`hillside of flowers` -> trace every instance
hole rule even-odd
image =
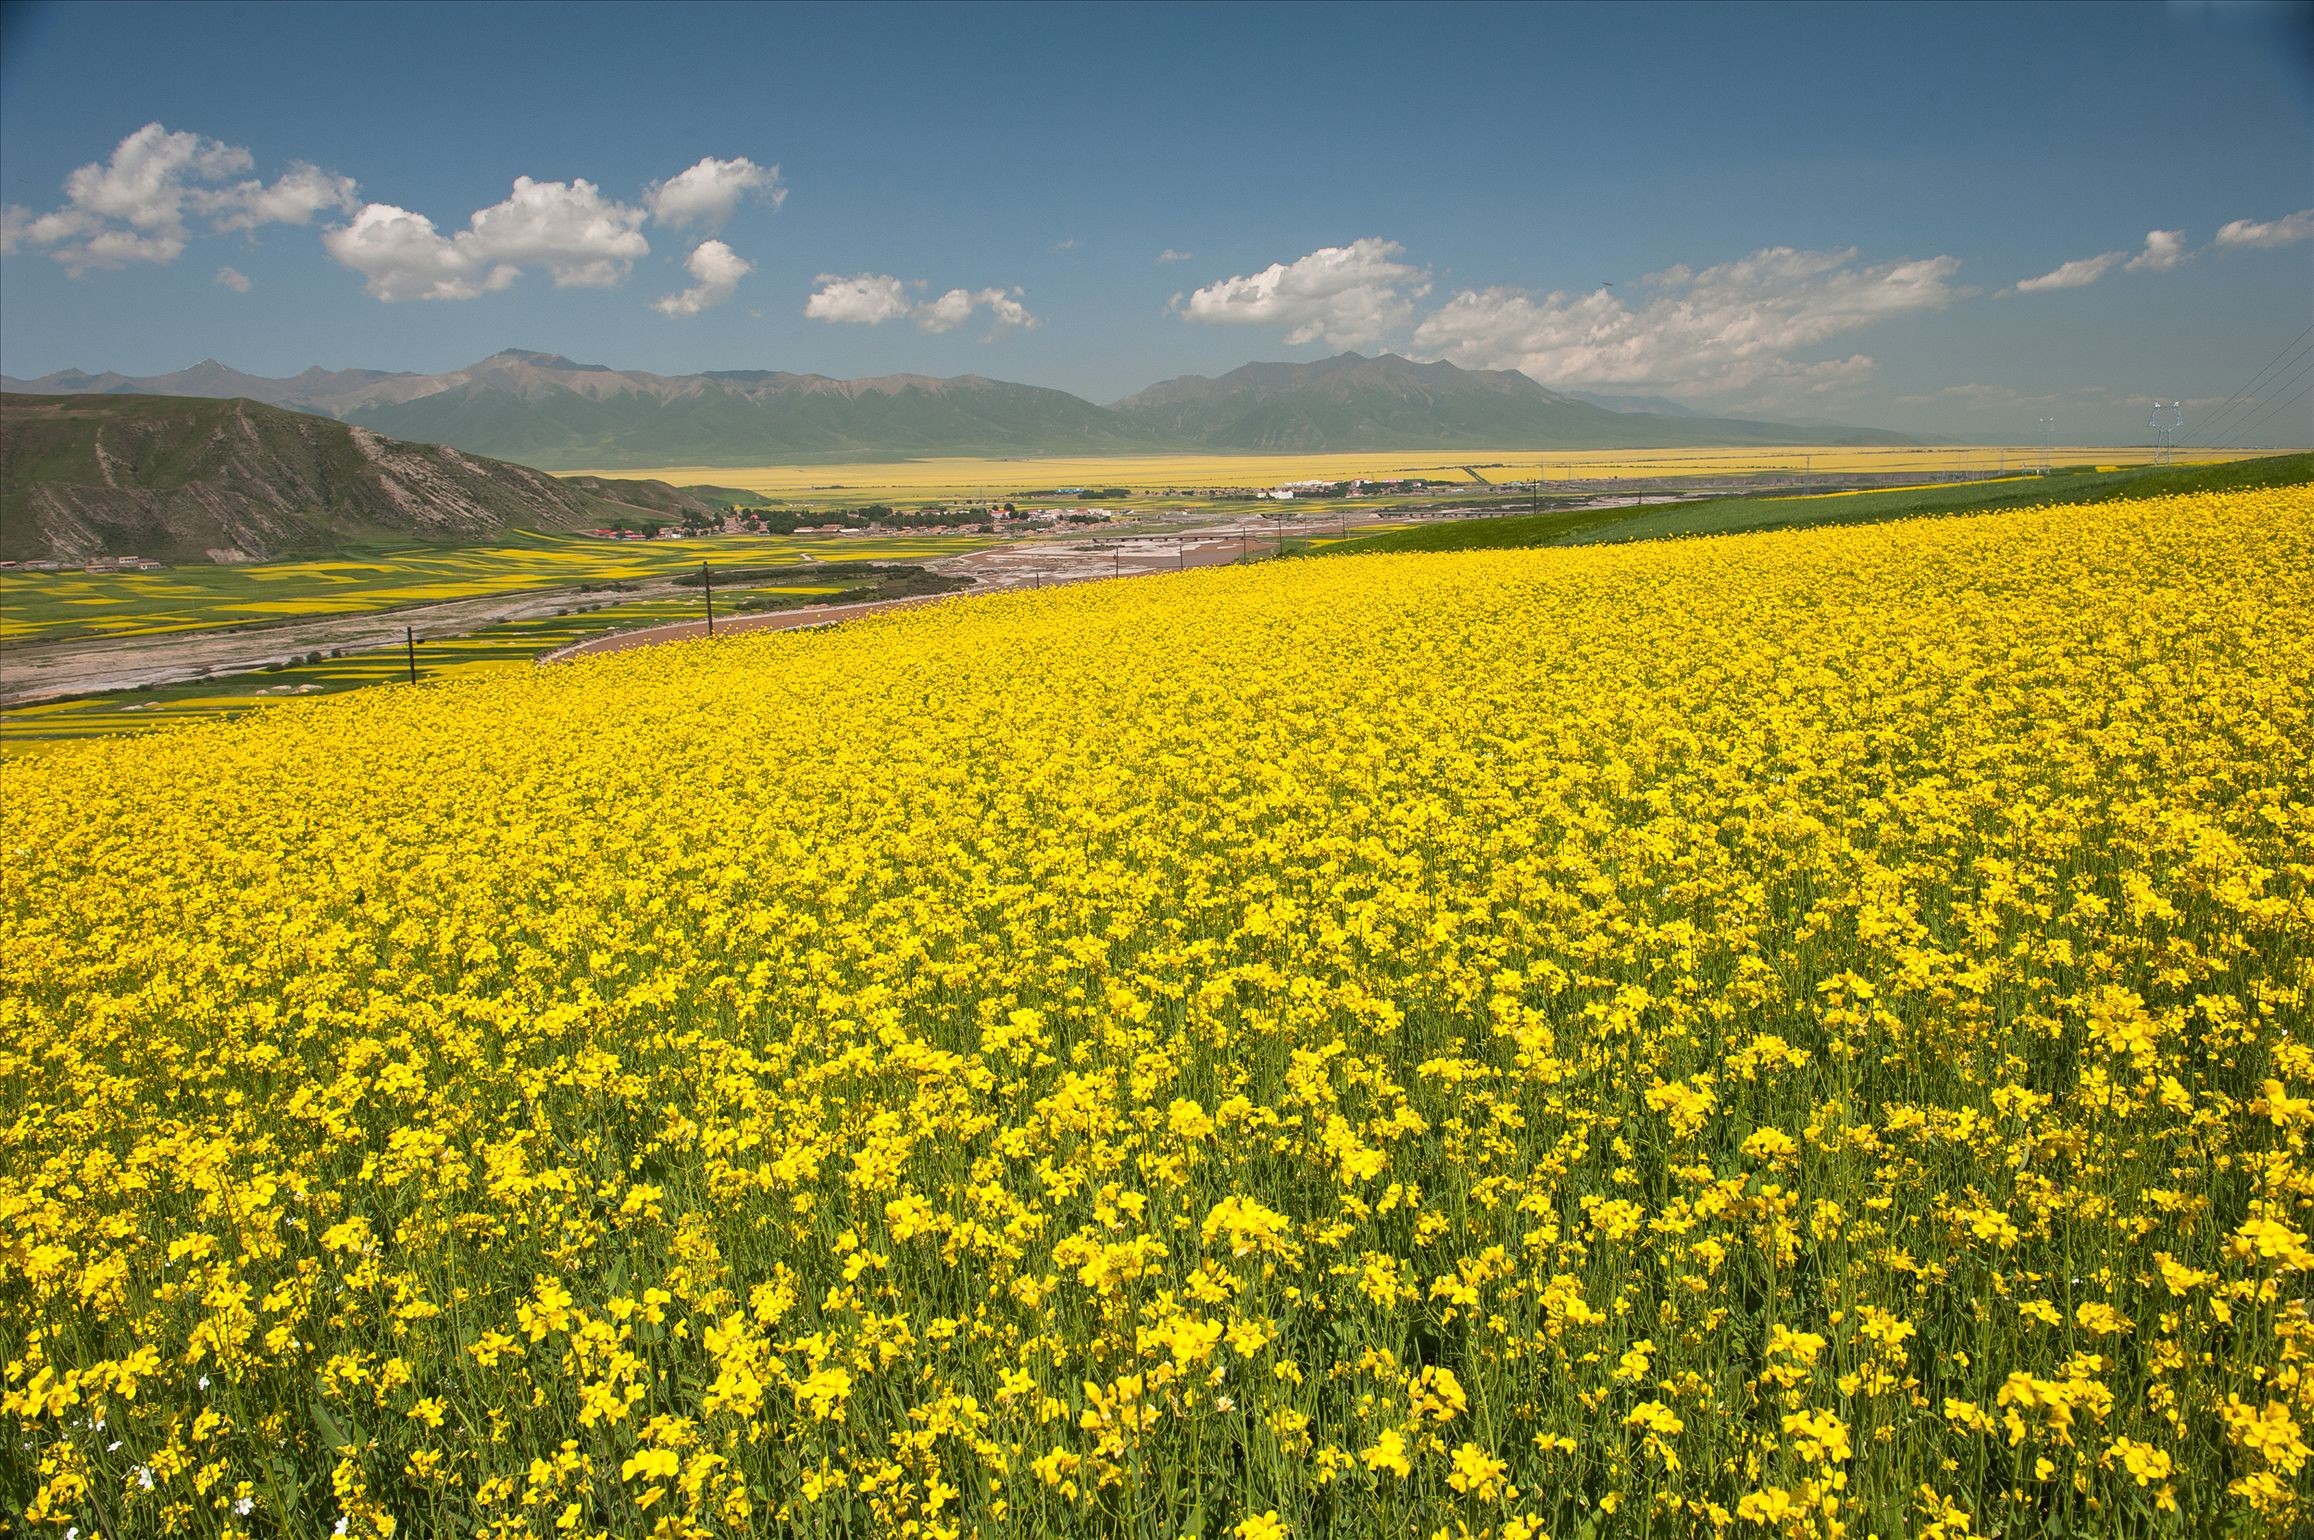
[[[0,1531],[58,1535],[1368,1537],[2291,1535],[2314,1523],[2314,1158],[2314,489],[2291,489],[1605,549],[1294,561],[949,603],[822,632],[687,644],[517,676],[360,692],[229,723],[59,750],[0,768]]]

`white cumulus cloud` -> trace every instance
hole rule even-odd
[[[956,288],[916,307],[913,314],[919,328],[928,333],[939,333],[953,330],[969,321],[977,310],[987,310],[997,332],[1009,328],[1032,328],[1040,324],[1020,300],[1020,289],[987,288],[975,291]]]
[[[2168,271],[2182,264],[2189,257],[2182,230],[2168,231],[2154,230],[2148,232],[2144,250],[2125,264],[2127,271]]]
[[[991,336],[1009,328],[1033,328],[1041,323],[1026,307],[1019,287],[970,290],[958,286],[922,302],[910,298],[911,285],[896,277],[882,274],[839,275],[822,273],[814,280],[820,287],[806,300],[805,317],[828,322],[875,325],[898,319],[912,319],[921,331],[937,334],[954,330],[969,322],[976,312],[986,310],[993,323]]]
[[[588,181],[544,182],[518,176],[507,199],[471,215],[466,228],[444,236],[426,216],[388,204],[368,203],[347,224],[324,232],[324,247],[334,259],[364,275],[368,292],[383,301],[468,299],[512,285],[526,266],[544,266],[558,287],[608,287],[622,282],[649,247],[640,229],[645,210],[608,200]]]
[[[1822,394],[1854,385],[1874,370],[1869,355],[1802,362],[1795,354],[1898,316],[1943,308],[1962,293],[1950,281],[1961,264],[1952,256],[1859,265],[1855,248],[1823,251],[1768,248],[1740,260],[1695,270],[1681,265],[1642,280],[1636,302],[1603,288],[1580,296],[1557,291],[1540,298],[1504,287],[1458,293],[1415,328],[1416,354],[1474,368],[1512,368],[1549,384],[1641,387],[1678,396],[1772,388],[1780,394]]]
[[[2218,230],[2214,243],[2221,247],[2250,248],[2281,247],[2314,238],[2314,209],[2308,209],[2270,221],[2239,219],[2227,223]]]
[[[297,161],[271,184],[249,179],[223,188],[194,190],[191,201],[194,207],[210,217],[219,231],[246,230],[270,223],[305,225],[317,214],[354,208],[357,202],[355,180]]]
[[[1282,325],[1288,328],[1284,341],[1291,346],[1316,341],[1343,347],[1370,345],[1412,320],[1412,301],[1429,293],[1429,273],[1418,267],[1397,261],[1403,248],[1393,241],[1369,237],[1338,247],[1321,248],[1291,263],[1275,263],[1258,273],[1228,278],[1192,292],[1181,309],[1190,320],[1216,324]]]
[[[805,317],[827,322],[875,325],[908,315],[911,306],[904,283],[890,275],[864,274],[847,277],[824,273],[815,278],[819,288],[806,300]]]
[[[978,291],[977,301],[988,310],[998,329],[1014,327],[1025,329],[1038,327],[1042,322],[1027,310],[1020,297],[1023,291],[1016,287],[1008,291],[991,288]]]
[[[2128,254],[2123,251],[2110,251],[2096,256],[2068,261],[2045,274],[2016,282],[2012,292],[2029,293],[2083,287],[2093,284],[2124,260]]]
[[[248,293],[253,284],[248,277],[231,266],[223,266],[218,269],[213,280],[216,285],[238,293]]]
[[[919,329],[929,333],[942,333],[956,329],[969,319],[975,302],[975,295],[970,291],[957,287],[917,307],[915,314]]]
[[[360,210],[348,224],[324,232],[323,246],[336,261],[365,275],[367,291],[382,301],[467,299],[511,286],[521,275],[517,265],[488,263],[469,230],[456,239],[442,235],[427,216],[386,204],[372,202]]]
[[[685,264],[696,283],[690,288],[654,301],[654,308],[671,317],[693,315],[721,304],[731,297],[741,279],[754,269],[722,240],[709,239],[696,247]]]
[[[0,255],[29,248],[46,249],[76,277],[91,269],[119,267],[134,262],[164,264],[177,260],[194,234],[251,231],[268,224],[307,224],[317,213],[353,207],[357,188],[353,180],[298,161],[273,182],[243,175],[255,167],[250,151],[190,132],[173,132],[154,121],[122,139],[107,160],[79,166],[64,181],[65,205],[43,214],[18,206],[0,212]],[[206,221],[206,232],[196,232],[189,221]]]
[[[743,198],[758,197],[778,208],[786,196],[777,165],[760,166],[743,156],[725,160],[709,155],[670,179],[650,185],[645,194],[652,217],[663,224],[682,226],[702,221],[714,229],[726,222]]]

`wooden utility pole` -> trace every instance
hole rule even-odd
[[[418,678],[415,661],[414,636],[414,628],[406,627],[405,634],[409,682],[414,685],[418,682]]]
[[[702,575],[706,606],[706,632],[709,637],[713,636],[714,620],[711,571],[709,563],[702,561]]]

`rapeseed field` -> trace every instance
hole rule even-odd
[[[1651,545],[1285,562],[947,603],[826,631],[688,644],[555,669],[364,692],[0,766],[0,1526],[53,1535],[1546,1536],[2290,1535],[2309,1524],[2314,1272],[2314,492],[2295,488]]]

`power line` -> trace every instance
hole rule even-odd
[[[2314,334],[2314,325],[2310,325],[2278,352],[2260,371],[2203,419],[2202,431],[2194,436],[2206,441],[2214,437],[2220,429],[2220,421],[2234,404],[2256,390],[2260,383],[2288,355],[2294,352]]]
[[[2300,375],[2308,359],[2307,351],[2302,350],[2286,361],[2282,370],[2264,380],[2253,394],[2243,398],[2230,410],[2221,415],[2216,413],[2205,424],[2204,440],[2214,440],[2240,427],[2245,420],[2271,401],[2275,392],[2288,390]]]
[[[2240,431],[2235,438],[2219,448],[2231,448],[2242,438],[2246,438],[2279,410],[2307,398],[2308,394],[2314,394],[2314,380],[2311,380],[2294,395],[2277,403]]]
[[[2260,381],[2287,355],[2294,351],[2314,333],[2314,324],[2309,326],[2281,348],[2267,364],[2240,387],[2204,421],[2212,421],[2245,395],[2254,390]]]
[[[2230,449],[2257,430],[2274,414],[2297,398],[2288,392],[2314,373],[2314,361],[2308,361],[2294,374],[2271,387],[2273,392],[2254,403],[2254,407],[2263,407],[2263,411],[2238,417],[2228,429],[2224,441],[2214,445],[2214,449]]]
[[[2256,431],[2275,411],[2306,399],[2310,394],[2314,394],[2314,382],[2310,382],[2307,386],[2299,390],[2296,394],[2282,402],[2244,430],[2244,438]],[[2236,447],[2235,443],[2230,442],[2220,448],[2229,448]]]

